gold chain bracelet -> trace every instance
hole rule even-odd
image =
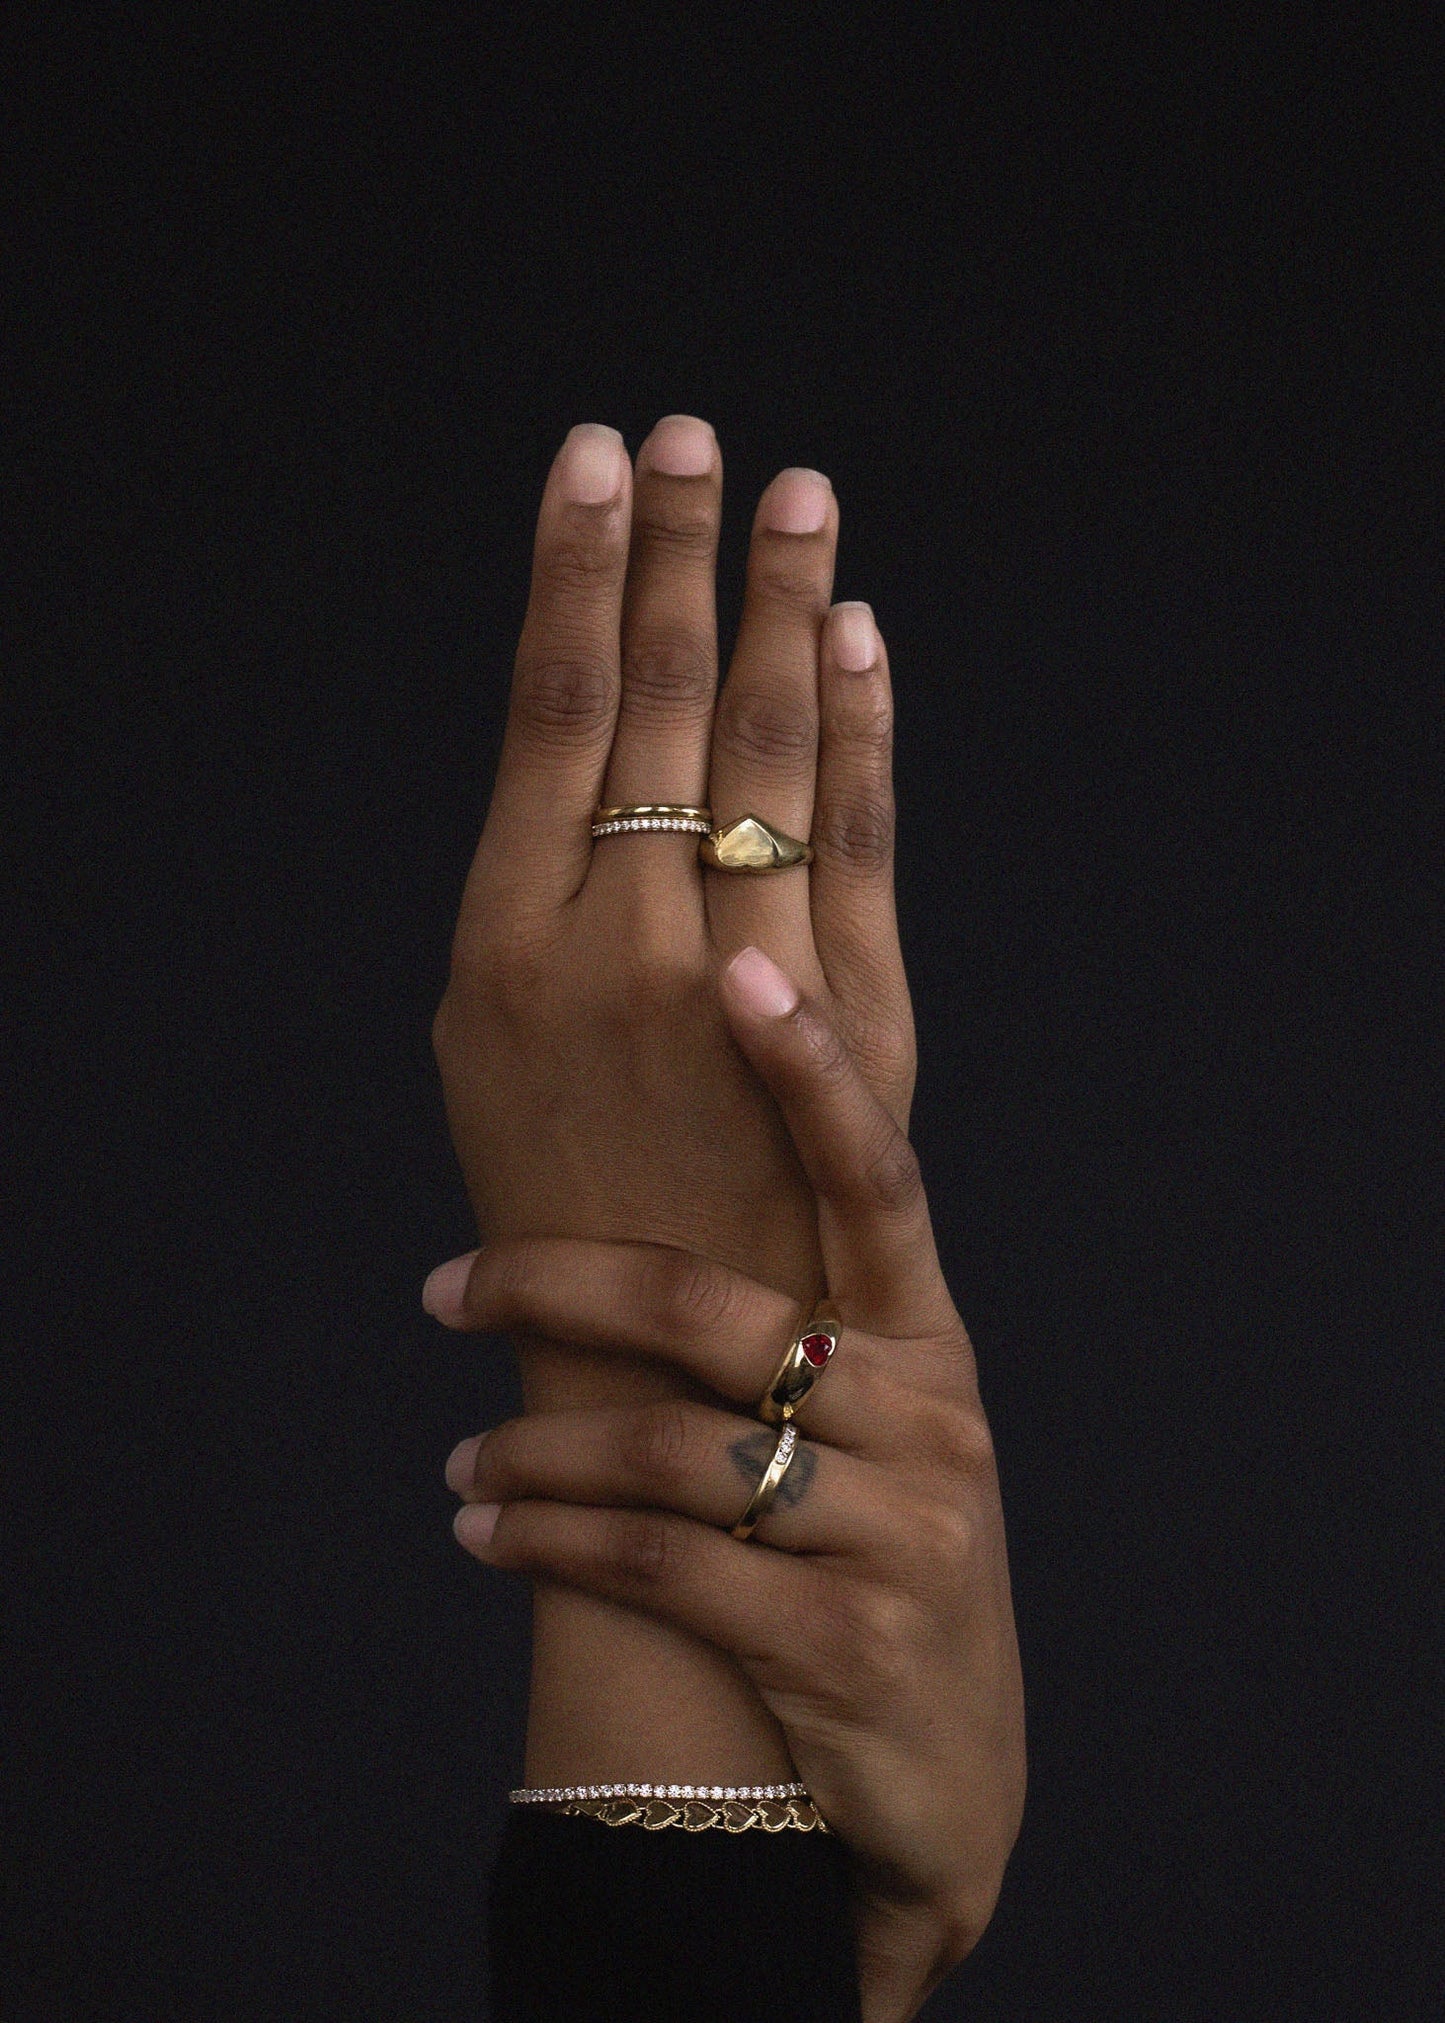
[[[562,1800],[545,1808],[559,1814],[590,1817],[610,1826],[639,1825],[651,1831],[677,1826],[692,1833],[715,1828],[736,1834],[753,1828],[772,1833],[788,1830],[830,1832],[821,1815],[808,1798],[710,1801],[696,1798],[683,1800],[655,1797],[650,1799],[624,1798]]]

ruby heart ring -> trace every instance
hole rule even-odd
[[[766,1424],[783,1425],[793,1418],[836,1350],[841,1324],[836,1307],[827,1299],[819,1303],[790,1344],[774,1377],[760,1401],[757,1414]]]

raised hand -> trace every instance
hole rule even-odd
[[[826,479],[786,470],[765,491],[754,525],[739,639],[719,697],[714,582],[722,467],[711,429],[690,417],[668,417],[641,446],[635,478],[614,431],[574,429],[552,469],[539,516],[532,583],[492,803],[466,886],[433,1036],[453,1135],[482,1236],[533,1233],[615,1234],[686,1243],[804,1294],[819,1272],[811,1199],[773,1105],[742,1063],[719,1014],[711,979],[720,958],[753,941],[828,1001],[889,1109],[906,1118],[915,1072],[911,1015],[894,925],[891,871],[890,711],[886,662],[866,606],[829,611],[839,512]],[[589,837],[595,806],[630,801],[708,804],[719,823],[751,811],[816,845],[814,867],[750,878],[701,868],[695,836],[660,833]],[[875,649],[869,670],[846,672],[837,647],[859,630]]]
[[[843,1322],[837,1350],[795,1414],[803,1434],[771,1510],[746,1544],[728,1535],[774,1448],[776,1434],[735,1410],[681,1400],[526,1416],[459,1445],[448,1463],[448,1483],[467,1500],[455,1524],[460,1541],[484,1561],[624,1604],[706,1638],[734,1656],[782,1726],[797,1771],[856,1863],[864,2017],[874,2023],[909,2017],[939,1976],[973,1946],[991,1914],[1021,1817],[1025,1777],[1023,1706],[996,1469],[968,1337],[941,1274],[917,1161],[894,1117],[867,1085],[829,1013],[754,951],[745,951],[721,976],[720,1000],[741,1048],[779,1104],[815,1197],[826,1281]],[[643,1353],[701,1378],[720,1398],[755,1408],[807,1307],[710,1259],[652,1244],[547,1239],[500,1242],[444,1267],[432,1310],[454,1327],[534,1329],[587,1344],[604,1355]]]
[[[887,663],[866,606],[829,609],[839,510],[825,478],[784,470],[765,491],[754,522],[739,637],[719,696],[714,579],[723,474],[713,430],[689,416],[659,422],[632,466],[614,430],[576,428],[552,467],[539,513],[532,580],[494,793],[465,889],[433,1038],[454,1143],[483,1239],[538,1235],[643,1239],[692,1249],[804,1301],[823,1284],[813,1196],[775,1105],[737,1050],[713,987],[719,963],[748,941],[767,949],[829,1006],[890,1114],[905,1120],[913,1086],[915,1043],[893,912]],[[527,1775],[549,1783],[609,1756],[622,1775],[707,1751],[753,1781],[786,1768],[781,1735],[737,1670],[700,1642],[544,1585],[538,1590]],[[749,811],[815,844],[814,865],[753,878],[700,867],[695,836],[658,833],[590,837],[594,808],[629,801],[706,804],[720,824]],[[697,1392],[666,1364],[559,1348],[518,1325],[525,1399],[531,1411]],[[872,664],[854,672],[843,661],[861,634]]]

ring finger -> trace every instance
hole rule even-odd
[[[830,482],[819,472],[793,467],[777,475],[762,496],[754,522],[738,638],[714,719],[708,801],[717,827],[750,813],[798,839],[808,839],[812,822],[818,739],[818,667],[821,628],[831,600],[839,515]],[[810,977],[816,975],[806,867],[753,875],[709,869],[705,873],[707,909],[714,940],[726,957],[753,940],[785,963],[785,949]]]
[[[535,1500],[667,1510],[727,1530],[739,1521],[780,1440],[780,1432],[691,1401],[669,1400],[642,1406],[531,1414],[459,1443],[447,1463],[447,1484],[467,1502],[493,1505]],[[869,1464],[795,1436],[797,1445],[754,1538],[789,1551],[843,1553],[888,1552],[890,1532],[898,1528],[897,1496],[881,1496],[876,1471]]]
[[[535,1334],[585,1348],[664,1359],[687,1371],[721,1396],[752,1407],[763,1397],[805,1315],[789,1297],[716,1261],[659,1244],[563,1238],[503,1239],[438,1267],[423,1292],[427,1310],[445,1325],[474,1332]],[[883,1454],[905,1413],[898,1347],[844,1325],[835,1352],[795,1413],[801,1430],[845,1451]]]

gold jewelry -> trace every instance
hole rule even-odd
[[[740,1540],[747,1540],[770,1509],[781,1483],[792,1461],[797,1444],[798,1432],[796,1426],[790,1421],[783,1425],[773,1455],[755,1488],[741,1517],[731,1528],[731,1536]]]
[[[794,1337],[758,1407],[759,1418],[770,1425],[783,1425],[791,1420],[817,1381],[836,1349],[841,1327],[837,1309],[830,1300],[819,1301],[803,1327]]]
[[[790,836],[751,814],[746,814],[724,826],[710,830],[699,845],[699,859],[703,863],[719,870],[756,873],[773,871],[811,862],[815,854],[811,844]]]
[[[733,1834],[754,1828],[773,1833],[789,1829],[826,1833],[830,1830],[810,1800],[794,1797],[786,1800],[736,1801],[729,1802],[619,1799],[564,1802],[549,1809],[563,1815],[592,1817],[609,1826],[639,1825],[652,1831],[675,1826],[693,1833],[715,1827]]]
[[[666,831],[706,836],[711,827],[711,814],[708,808],[678,804],[630,804],[614,806],[598,806],[591,819],[591,835],[595,837],[612,834],[645,831]]]
[[[715,1827],[733,1833],[755,1828],[774,1833],[786,1829],[829,1831],[802,1782],[744,1787],[640,1783],[518,1789],[509,1794],[512,1804],[538,1805],[559,1813],[592,1817],[612,1826],[636,1824],[653,1831],[674,1825],[693,1832]]]
[[[804,1783],[793,1781],[788,1783],[756,1784],[747,1787],[640,1782],[591,1784],[586,1786],[515,1789],[508,1794],[512,1804],[540,1804],[550,1806],[587,1800],[634,1799],[669,1799],[725,1801],[781,1800],[793,1797],[808,1799]]]

